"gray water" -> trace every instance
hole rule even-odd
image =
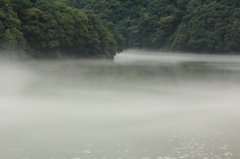
[[[0,61],[0,159],[240,159],[240,56],[206,55],[176,54],[130,50],[117,55],[114,60],[74,60],[52,61],[30,61],[26,62],[10,61]]]

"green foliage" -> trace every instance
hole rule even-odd
[[[118,38],[124,39],[120,35],[121,33],[125,40],[124,44],[125,48],[159,48],[166,44],[168,38],[173,32],[175,30],[181,19],[182,13],[175,5],[175,1],[163,0],[159,1],[159,0],[107,0],[91,0],[87,3],[86,1],[76,0],[72,4],[73,0],[65,0],[65,3],[74,7],[82,8],[90,10],[93,10],[95,14],[99,15],[104,21],[109,22],[113,24],[110,28],[116,28],[120,33]],[[163,17],[168,18],[166,23],[160,22]],[[84,5],[82,5],[84,1]]]
[[[104,21],[113,23],[113,28],[115,27],[123,36],[125,40],[124,45],[125,48],[161,48],[167,46],[173,50],[182,51],[207,52],[239,52],[240,47],[239,38],[240,40],[239,25],[240,1],[234,0],[155,0],[75,0],[64,0],[67,5],[88,10],[92,10],[95,14],[99,15]]]
[[[234,0],[132,0],[29,0],[0,0],[0,50],[13,49],[22,49],[29,55],[35,58],[50,58],[73,57],[78,58],[85,57],[112,58],[124,48],[141,48],[156,49],[167,48],[171,50],[182,51],[205,52],[216,53],[214,52],[236,53],[240,52],[240,1]]]
[[[24,16],[24,15],[27,10],[28,9],[32,7],[32,4],[30,0],[10,0],[12,7],[14,12],[17,13],[19,19],[20,18],[23,16]]]
[[[12,50],[23,49],[25,46],[25,41],[23,37],[23,33],[22,32],[18,30],[20,23],[20,22],[17,18],[17,14],[13,12],[12,8],[10,4],[9,0],[0,0],[0,51],[7,50]]]
[[[239,7],[239,2],[220,1],[200,1],[192,0],[188,6],[187,14],[183,17],[182,22],[179,27],[178,31],[174,38],[173,45],[172,43],[173,49],[178,50],[200,52],[240,52],[240,29],[240,20],[239,22],[240,14],[240,8],[236,7],[238,5]]]
[[[113,58],[117,52],[121,52],[122,48],[123,39],[118,31],[108,23],[104,24],[100,18],[91,12],[68,7],[63,3],[52,0],[24,0],[20,1],[16,0],[0,0],[1,9],[0,10],[0,49],[3,50],[7,48],[15,48],[19,46],[22,46],[26,53],[32,57],[37,58],[50,58],[73,57],[90,57]],[[109,29],[105,27],[109,25]]]

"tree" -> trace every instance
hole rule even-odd
[[[20,31],[18,29],[20,25],[20,22],[17,17],[17,14],[13,12],[12,8],[10,4],[9,0],[0,0],[0,43],[0,51],[7,51],[6,54],[10,54],[14,53],[9,50],[19,50],[24,49],[25,45],[25,40],[23,37],[23,33]],[[22,51],[17,51],[19,52],[15,52],[20,56],[21,55],[20,52]]]
[[[238,3],[234,3],[230,4],[225,1],[198,1],[192,0],[189,4],[187,14],[183,17],[182,22],[175,36],[172,46],[174,50],[178,50],[200,52],[239,52],[240,50],[239,40],[240,36],[239,23],[240,13],[239,15],[240,8],[237,8]]]

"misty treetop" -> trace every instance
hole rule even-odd
[[[22,50],[20,55],[24,53],[33,58],[89,57],[108,58],[113,58],[119,52],[126,48],[165,49],[175,51],[180,51],[218,53],[238,53],[240,49],[240,1],[236,0],[133,0],[35,0],[0,0],[0,51],[7,53]]]

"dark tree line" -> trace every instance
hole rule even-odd
[[[121,52],[122,49],[123,39],[122,35],[116,30],[114,26],[108,25],[104,25],[101,19],[96,15],[89,11],[86,11],[67,6],[63,3],[52,0],[0,0],[0,4],[1,8],[0,13],[0,35],[1,39],[0,44],[0,50],[13,50],[13,52],[17,50],[22,50],[29,56],[35,58],[52,58],[71,57],[76,58],[81,57],[112,58],[117,52]],[[9,53],[12,51],[5,51]]]
[[[5,50],[23,50],[18,55],[26,54],[31,57],[37,58],[86,57],[111,58],[118,52],[121,52],[123,48],[134,48],[163,49],[181,51],[197,52],[220,53],[238,53],[240,50],[240,1],[236,0],[60,0],[56,1],[52,0],[0,0],[0,52],[10,53]]]
[[[124,46],[126,48],[145,48],[154,49],[165,48],[170,50],[183,51],[218,53],[223,52],[227,53],[232,52],[236,53],[240,51],[240,5],[240,1],[236,0],[58,0],[63,2],[67,5],[92,11],[96,14],[99,15],[104,22],[112,22],[125,39]]]

